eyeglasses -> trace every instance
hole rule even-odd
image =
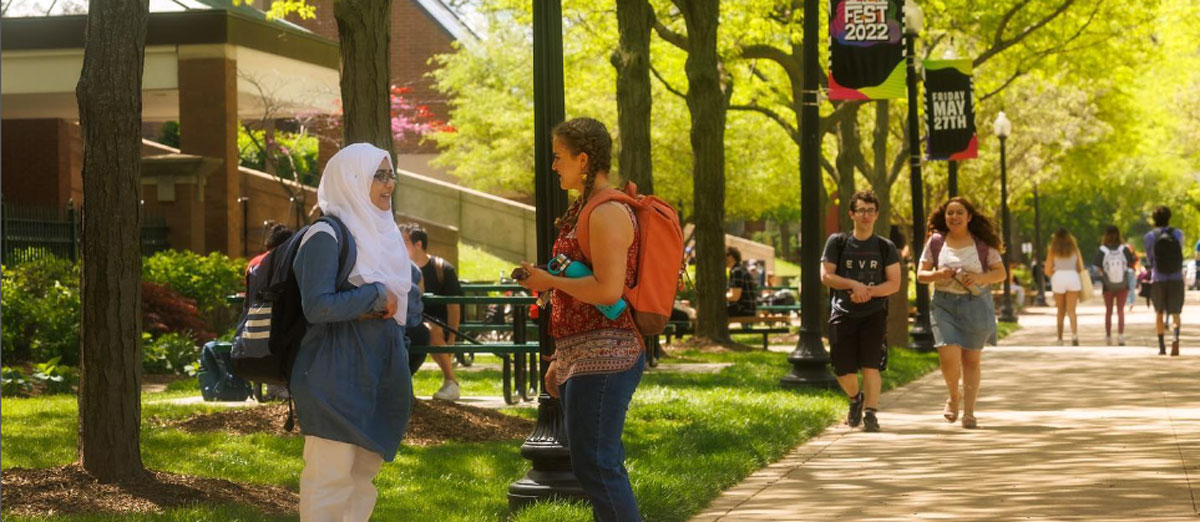
[[[851,211],[854,213],[866,215],[876,214],[878,210],[874,208],[858,208]]]
[[[377,181],[381,183],[387,183],[391,181],[397,181],[397,176],[391,170],[381,169],[375,172],[373,177]]]

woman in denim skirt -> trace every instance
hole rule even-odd
[[[988,218],[978,213],[973,205],[963,197],[953,197],[931,213],[928,224],[929,239],[923,251],[918,272],[918,282],[934,285],[931,312],[931,324],[939,354],[940,366],[949,394],[943,414],[948,423],[959,419],[959,406],[962,406],[962,427],[970,429],[976,428],[975,408],[981,377],[981,355],[985,343],[995,344],[996,322],[990,285],[1004,280],[1006,273],[1001,257],[1004,247],[996,229]],[[961,379],[962,393],[958,388]]]

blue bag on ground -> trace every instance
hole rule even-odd
[[[197,375],[203,399],[207,401],[244,401],[251,395],[251,385],[248,381],[231,373],[231,353],[232,345],[228,342],[210,341],[203,346],[201,354],[201,367]]]

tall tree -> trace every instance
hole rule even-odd
[[[102,482],[111,482],[135,478],[145,473],[140,455],[141,277],[141,214],[139,202],[141,155],[141,92],[148,13],[148,0],[99,0],[91,2],[87,19],[83,66],[76,92],[84,146],[82,178],[84,182],[81,345],[78,452],[83,468]]]
[[[688,82],[687,103],[692,119],[690,137],[693,154],[693,190],[695,217],[698,317],[696,335],[718,341],[729,340],[725,294],[726,282],[724,249],[725,191],[725,133],[727,109],[732,89],[724,77],[717,47],[720,7],[718,0],[672,0],[684,19],[687,35],[682,35],[656,21],[655,30],[666,40],[687,51],[685,66]]]
[[[390,0],[336,0],[334,4],[334,13],[338,29],[342,66],[340,82],[344,122],[344,144],[364,142],[369,143],[389,152],[390,157],[395,157],[391,128],[391,109],[389,101],[390,65]]]
[[[618,162],[622,177],[636,183],[642,193],[653,193],[650,126],[651,118],[651,87],[649,71],[650,59],[650,32],[654,13],[646,0],[617,0],[616,7],[619,36],[619,46],[612,54],[611,61],[617,72],[616,91],[620,147]]]

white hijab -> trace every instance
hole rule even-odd
[[[371,200],[370,191],[374,175],[383,161],[391,162],[387,152],[367,143],[356,143],[343,148],[332,157],[326,165],[317,192],[318,204],[324,214],[337,217],[344,223],[353,237],[357,248],[357,260],[350,273],[349,280],[356,285],[380,282],[397,296],[398,308],[393,320],[403,326],[406,320],[407,298],[411,284],[411,264],[402,236],[391,211],[380,210]]]

